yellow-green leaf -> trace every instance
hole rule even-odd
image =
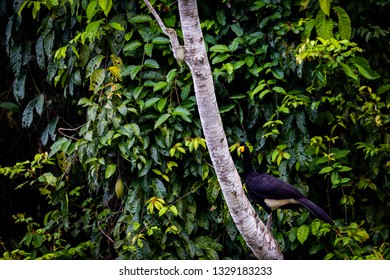
[[[99,5],[103,11],[106,16],[107,16],[111,9],[113,4],[112,0],[98,0]]]
[[[110,164],[107,168],[105,172],[105,179],[108,179],[109,178],[115,173],[116,169],[116,165],[114,164]]]
[[[165,214],[168,209],[168,207],[164,207],[166,206],[162,207],[159,211],[158,215],[161,216]]]
[[[319,3],[322,11],[328,16],[330,15],[330,4],[331,0],[319,0]]]
[[[298,241],[302,244],[307,240],[309,233],[310,230],[308,226],[304,224],[299,227],[297,231],[297,237]]]

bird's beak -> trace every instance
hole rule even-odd
[[[240,146],[239,149],[239,150],[242,154],[245,150],[245,146]]]

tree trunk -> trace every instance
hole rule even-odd
[[[244,193],[240,177],[236,169],[230,153],[219,110],[214,89],[212,74],[205,47],[199,19],[196,0],[179,0],[178,3],[181,23],[184,40],[184,60],[190,69],[192,74],[198,109],[204,134],[211,159],[213,165],[222,191],[232,217],[237,227],[249,247],[258,259],[283,259],[283,256],[277,243],[266,227],[259,219],[257,214]],[[183,47],[177,45],[177,37],[173,41],[172,30],[167,29],[161,25],[162,21],[159,21],[162,31],[170,37],[174,54],[180,53],[178,49]],[[145,0],[150,10],[151,7]],[[156,13],[152,12],[156,18]]]

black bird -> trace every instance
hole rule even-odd
[[[316,217],[328,223],[333,224],[331,217],[323,210],[318,206],[308,199],[294,187],[288,183],[265,173],[260,174],[255,171],[251,162],[251,155],[249,149],[245,143],[240,143],[239,149],[243,156],[244,164],[244,178],[247,191],[252,200],[264,208],[268,214],[267,227],[269,230],[272,219],[272,211],[280,207],[295,204],[300,204],[310,211]]]

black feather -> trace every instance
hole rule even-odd
[[[286,203],[282,206],[288,206],[292,204],[297,203],[303,206],[311,212],[316,217],[328,223],[333,224],[331,217],[323,210],[318,206],[308,199],[294,187],[285,181],[264,173],[260,174],[255,171],[251,162],[251,157],[249,149],[244,143],[241,143],[241,150],[244,162],[244,173],[243,175],[248,193],[250,197],[253,201],[261,206],[266,210],[268,214],[271,214],[273,210],[281,206],[277,204]],[[272,203],[277,203],[274,205],[270,204]]]

